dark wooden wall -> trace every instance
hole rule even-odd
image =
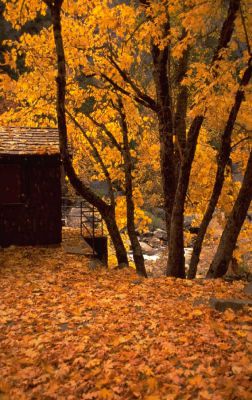
[[[11,245],[36,245],[57,244],[61,242],[61,195],[60,172],[60,159],[58,155],[50,156],[45,155],[27,156],[0,156],[0,246],[5,247]]]

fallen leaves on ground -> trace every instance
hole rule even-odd
[[[59,249],[29,248],[15,248],[4,251],[1,255],[0,282],[1,297],[0,310],[0,400],[58,399],[147,400],[195,400],[252,399],[250,376],[252,372],[249,354],[252,343],[249,309],[236,312],[230,310],[220,313],[208,307],[208,297],[243,298],[243,282],[228,283],[221,280],[212,281],[198,280],[194,282],[170,278],[140,280],[132,270],[90,270],[88,258],[65,254]]]

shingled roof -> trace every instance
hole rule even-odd
[[[51,155],[55,154],[59,154],[59,139],[58,130],[53,128],[37,128],[15,127],[0,127],[0,155],[27,155],[46,154]]]

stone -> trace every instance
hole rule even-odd
[[[151,207],[149,211],[155,216],[164,220],[165,218],[165,210],[163,208],[159,207]]]
[[[142,280],[137,279],[132,281],[131,280],[131,284],[136,285],[138,285],[143,283]]]
[[[100,260],[96,258],[95,258],[91,260],[90,259],[89,265],[89,269],[94,270],[99,268],[106,267],[105,264],[102,263],[101,260]]]
[[[184,216],[184,227],[186,230],[190,230],[188,229],[192,226],[193,220],[194,222],[195,216],[193,215],[186,215],[188,216]]]
[[[162,240],[167,241],[167,234],[165,230],[160,229],[156,229],[153,234],[155,237]]]
[[[86,249],[82,248],[84,247],[74,246],[70,246],[64,245],[64,249],[66,253],[71,254],[82,255],[86,255],[87,253]]]
[[[153,232],[149,231],[147,232],[145,232],[141,235],[145,238],[148,238],[153,237]]]
[[[202,298],[197,298],[199,299],[195,299],[193,303],[193,306],[196,307],[203,305],[207,304],[206,303],[206,299]]]
[[[65,225],[69,227],[80,227],[81,221],[81,211],[80,207],[72,207],[69,213],[65,218]]]
[[[151,237],[153,238],[149,239],[147,243],[152,247],[154,248],[156,247],[160,247],[160,239],[157,237]]]
[[[218,311],[220,311],[222,312],[229,308],[230,308],[235,311],[242,309],[245,306],[252,306],[252,301],[250,300],[230,299],[224,299],[210,298],[209,302],[210,306]]]
[[[248,295],[252,296],[252,282],[249,282],[245,287],[244,289],[244,293]]]
[[[154,255],[156,251],[157,250],[153,248],[146,243],[142,242],[139,242],[143,252],[144,253],[148,255]]]

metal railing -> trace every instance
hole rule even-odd
[[[102,236],[104,235],[104,231],[103,220],[99,212],[96,208],[85,201],[81,201],[80,206],[80,213],[81,219],[80,224],[81,234],[83,237],[89,235],[87,236],[93,237]]]
[[[102,218],[98,210],[92,205],[86,201],[81,198],[77,197],[62,197],[62,225],[65,226],[79,228],[80,230],[80,234],[84,239],[88,237],[89,238],[93,239],[100,236],[104,236],[104,226]],[[94,251],[94,244],[93,246],[92,246]]]

